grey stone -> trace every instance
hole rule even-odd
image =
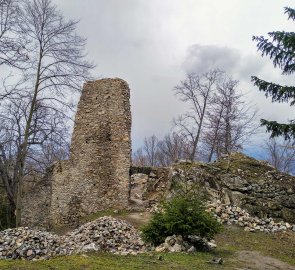
[[[187,249],[188,254],[189,253],[193,253],[196,252],[196,248],[193,246],[191,246],[191,247]]]
[[[82,248],[82,251],[88,252],[89,251],[97,251],[101,249],[93,243],[86,245]]]
[[[176,243],[176,245],[175,243],[172,247],[171,246],[169,250],[172,252],[180,252],[184,250],[184,247],[181,245]]]
[[[223,259],[221,258],[212,258],[212,260],[208,263],[215,264],[223,264]]]
[[[173,236],[169,236],[165,239],[165,243],[169,246],[173,246],[176,242],[176,237],[174,234]]]

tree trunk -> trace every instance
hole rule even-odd
[[[36,80],[34,89],[34,93],[31,104],[28,119],[26,125],[23,144],[20,146],[20,150],[18,154],[17,163],[16,167],[17,167],[16,183],[17,183],[16,206],[16,227],[20,227],[21,223],[22,193],[23,186],[24,170],[25,162],[27,155],[29,140],[31,125],[31,124],[37,101],[37,96],[39,88],[40,80],[40,76],[42,61],[43,53],[42,48],[40,48],[38,66],[36,76]]]
[[[8,200],[7,207],[6,219],[7,227],[9,228],[14,227],[15,223],[15,213],[16,207],[14,201]]]
[[[217,125],[215,128],[214,137],[210,152],[208,159],[208,162],[211,162],[212,160],[213,155],[217,139],[218,132],[221,120],[221,119],[223,112],[223,105],[220,112],[221,113],[219,113]]]
[[[202,113],[200,119],[199,126],[197,134],[193,144],[193,150],[191,154],[190,159],[192,161],[194,161],[196,152],[197,152],[197,146],[200,138],[202,125],[203,125],[203,122],[206,110],[208,97],[209,95],[209,89],[204,99],[204,105],[202,111]]]

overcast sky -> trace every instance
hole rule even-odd
[[[201,73],[213,68],[217,67],[226,71],[236,79],[240,81],[240,87],[254,102],[260,110],[261,116],[268,119],[285,120],[294,116],[294,110],[286,105],[271,104],[250,82],[250,75],[257,75],[262,78],[280,83],[294,83],[294,76],[282,77],[279,71],[274,69],[270,60],[261,58],[252,39],[252,35],[266,35],[268,31],[279,30],[294,31],[294,23],[288,21],[283,9],[286,5],[292,7],[293,0],[137,0],[54,0],[67,18],[80,19],[78,32],[88,39],[87,49],[89,54],[89,59],[94,61],[97,65],[94,75],[101,77],[120,77],[129,83],[131,90],[131,101],[133,120],[132,132],[133,148],[140,146],[144,137],[154,134],[161,137],[170,130],[172,119],[181,113],[186,107],[174,97],[172,89],[184,77],[186,72],[194,71]]]

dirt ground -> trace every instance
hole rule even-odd
[[[138,228],[139,228],[144,225],[147,224],[150,219],[152,215],[151,213],[147,212],[137,213],[139,212],[133,212],[135,213],[130,213],[123,217],[122,218],[126,220],[132,224],[134,226]]]
[[[287,264],[277,259],[270,257],[261,255],[259,252],[253,251],[240,251],[236,253],[237,255],[237,260],[242,263],[244,268],[238,268],[235,270],[295,270],[295,267]]]

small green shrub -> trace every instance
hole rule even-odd
[[[196,235],[210,239],[221,230],[221,225],[210,213],[206,212],[202,200],[197,196],[190,194],[180,195],[176,196],[170,200],[162,203],[161,207],[163,211],[154,214],[150,222],[142,228],[142,235],[144,240],[149,243],[156,245],[162,244],[167,236],[176,235],[181,235],[186,240],[189,235]]]

